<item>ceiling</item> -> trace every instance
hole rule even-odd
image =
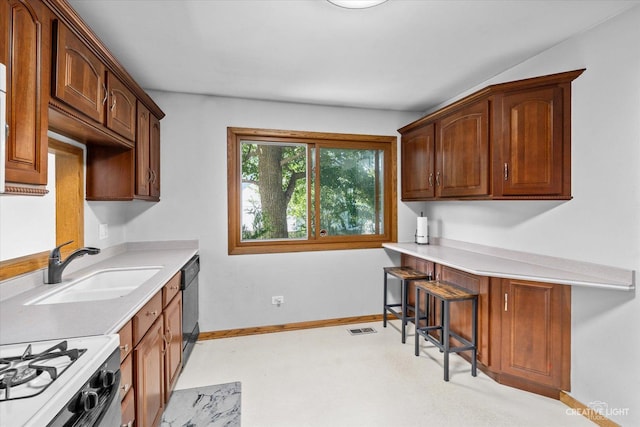
[[[67,0],[144,89],[329,105],[410,111],[424,111],[453,97],[570,37],[640,4],[640,0],[630,1],[605,0],[485,1],[390,0],[380,6],[359,10],[341,8],[322,0]]]

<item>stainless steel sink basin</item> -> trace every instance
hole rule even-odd
[[[135,290],[161,270],[162,266],[143,266],[145,267],[115,268],[98,270],[88,275],[59,286],[54,284],[55,289],[28,302],[24,305],[37,305],[102,300],[113,299],[125,296]]]

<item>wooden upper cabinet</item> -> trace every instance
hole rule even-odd
[[[78,111],[99,123],[104,123],[105,105],[107,100],[106,69],[102,62],[95,56],[89,48],[62,23],[54,21],[55,45],[55,76],[53,88],[53,96],[66,103]]]
[[[434,142],[435,134],[435,125],[432,123],[414,130],[402,136],[401,141],[401,166],[402,200],[418,200],[426,198],[433,198],[435,195],[435,179],[434,174],[435,160],[434,156],[435,152],[435,146]]]
[[[411,147],[419,145],[416,135],[429,124],[435,123],[435,198],[480,199],[556,199],[565,200],[571,198],[571,82],[585,70],[582,69],[489,86],[399,129],[402,135],[403,161],[402,172],[403,200],[428,200],[434,197],[426,189],[424,171],[412,165],[412,157],[418,149]],[[405,197],[405,182],[412,193]],[[407,158],[405,167],[405,144]]]
[[[1,19],[0,53],[2,62],[7,66],[7,120],[8,130],[6,146],[6,181],[10,183],[47,185],[47,109],[50,73],[48,52],[50,51],[50,21],[48,9],[39,1],[31,0],[9,0],[0,3]],[[7,191],[12,192],[9,184]]]
[[[153,173],[150,188],[150,197],[155,200],[159,200],[160,194],[160,120],[151,113],[150,134],[150,167]]]
[[[136,163],[136,178],[135,197],[150,200],[159,200],[160,192],[160,125],[159,121],[142,103],[138,102],[137,109]]]
[[[540,89],[506,94],[496,100],[497,117],[501,122],[501,134],[497,136],[500,141],[499,160],[496,164],[498,169],[495,173],[495,196],[539,195],[544,196],[570,196],[570,188],[566,185],[569,181],[570,169],[569,154],[564,154],[563,128],[563,90],[559,87],[550,87]]]
[[[483,100],[452,113],[439,120],[436,125],[436,193],[438,197],[485,196],[489,194],[489,147],[488,126],[489,110],[488,101]]]
[[[136,125],[136,99],[132,92],[113,74],[107,72],[107,79],[108,101],[106,116],[106,126],[127,139],[131,141],[135,141]]]

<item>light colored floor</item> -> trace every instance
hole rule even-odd
[[[380,322],[231,338],[198,342],[177,384],[177,389],[240,381],[242,389],[241,416],[243,427],[308,427],[442,426],[543,426],[547,427],[594,426],[586,417],[568,414],[568,407],[558,401],[498,384],[479,371],[475,378],[470,375],[470,364],[455,354],[451,356],[449,383],[443,381],[442,356],[434,347],[423,340],[420,358],[413,355],[414,336],[411,328],[406,344],[401,344],[398,321],[384,329]],[[356,336],[349,335],[348,328],[373,327],[378,333]]]

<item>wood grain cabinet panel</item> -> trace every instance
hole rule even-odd
[[[135,424],[135,406],[134,393],[130,391],[121,402],[122,422],[122,427],[133,427]]]
[[[561,390],[569,390],[570,330],[570,287],[562,285],[503,279],[502,284],[502,292],[504,296],[504,304],[502,316],[502,341],[501,373],[510,375]]]
[[[477,322],[478,330],[477,340],[478,352],[478,360],[486,366],[489,365],[489,355],[490,351],[489,344],[489,278],[468,273],[446,266],[438,265],[436,274],[439,280],[456,285],[461,287],[478,293],[478,318]],[[460,301],[450,304],[450,325],[451,329],[467,340],[471,340],[472,308],[472,301]],[[439,316],[440,308],[436,306],[435,315]]]
[[[137,107],[136,155],[136,164],[135,173],[136,177],[135,196],[137,198],[156,201],[159,200],[160,192],[160,125],[159,121],[142,103],[138,102]]]
[[[152,325],[162,314],[162,293],[158,292],[151,300],[146,303],[144,307],[140,309],[133,318],[133,339],[134,345],[137,345]]]
[[[484,196],[489,195],[489,148],[488,125],[489,112],[488,101],[484,100],[461,109],[439,120],[436,124],[436,191],[437,197],[451,197]]]
[[[435,162],[435,146],[434,142],[435,134],[435,125],[431,123],[414,130],[402,136],[401,141],[401,167],[402,173],[401,178],[402,192],[401,194],[402,200],[419,200],[435,197],[435,178],[434,174]]]
[[[164,333],[163,316],[160,315],[144,337],[138,344],[134,351],[135,374],[134,392],[135,390],[136,425],[148,427],[158,426],[164,409],[165,386],[164,381],[165,340]]]
[[[122,361],[121,366],[121,376],[120,393],[121,399],[122,401],[133,387],[133,357],[127,357]]]
[[[106,67],[80,39],[63,24],[56,20],[53,25],[55,52],[53,95],[57,98],[98,123],[102,124],[105,120],[105,107],[107,100]]]
[[[178,293],[164,309],[164,321],[165,337],[167,344],[165,358],[165,380],[165,402],[168,402],[177,381],[182,368],[182,294]]]
[[[496,164],[502,169],[496,172],[496,195],[510,196],[529,195],[553,196],[563,194],[564,174],[571,172],[565,168],[563,145],[563,114],[562,89],[558,87],[549,87],[541,89],[507,94],[498,99],[502,107],[498,113],[502,122],[501,147],[501,161]]]
[[[7,122],[8,128],[5,165],[6,169],[5,182],[40,185],[47,185],[47,131],[48,127],[47,112],[50,69],[49,56],[51,39],[49,10],[40,2],[35,0],[10,0],[1,2],[1,22],[0,53],[2,62],[7,65]]]
[[[136,131],[136,99],[132,92],[113,74],[107,72],[107,79],[108,101],[106,115],[106,126],[110,129],[131,141],[135,141]]]

